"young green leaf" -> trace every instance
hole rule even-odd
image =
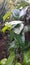
[[[5,58],[1,60],[1,65],[5,65],[7,60],[6,58]]]
[[[11,12],[7,12],[3,17],[3,21],[5,21],[6,20],[9,15],[10,17],[12,13]]]

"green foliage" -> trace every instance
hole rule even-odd
[[[26,26],[28,27],[28,31],[30,31],[30,25]]]
[[[0,61],[0,65],[13,65],[13,63],[15,56],[14,52],[11,52],[7,60],[6,58],[5,58]]]
[[[16,33],[14,36],[16,40],[16,47],[18,48],[19,47],[23,50],[24,50],[25,42],[23,42],[22,37],[22,33],[18,35]]]
[[[11,12],[7,12],[3,17],[3,21],[5,21],[8,17],[9,15],[10,17],[12,13]]]
[[[5,65],[13,65],[13,61],[15,57],[14,51],[13,53],[12,51]]]
[[[19,9],[20,7],[24,7],[28,5],[28,3],[27,2],[23,2],[21,3],[15,8]]]
[[[5,58],[1,60],[0,63],[1,65],[5,65],[7,60],[6,58]]]
[[[20,65],[22,64],[17,62],[15,65]]]
[[[28,51],[24,53],[23,64],[24,65],[30,65],[30,51]]]
[[[0,65],[5,65],[6,64],[7,58],[4,58],[0,61]]]
[[[10,23],[10,28],[8,25],[3,27],[1,31],[4,33],[7,32],[5,31],[10,29],[11,31],[11,25]]]
[[[17,53],[16,49],[17,51],[18,47],[20,51],[20,49],[23,50],[22,53],[24,50],[26,46],[28,48],[30,45],[30,41],[28,44],[27,42],[25,46],[25,42],[23,42],[22,37],[22,30],[20,34],[16,34],[14,31],[14,27],[13,30],[11,24],[7,24],[7,25],[3,27],[1,31],[4,33],[7,31],[5,30],[9,30],[10,35],[9,33],[10,44],[8,50],[10,53],[9,57],[8,58],[8,59],[5,58],[0,61],[0,64],[3,65],[15,65],[13,64],[17,65],[21,65],[22,64],[17,62],[16,64],[14,63],[13,62],[16,54],[14,54],[15,51]],[[30,65],[30,51],[27,52],[22,54],[24,55],[23,58],[23,65]],[[9,15],[10,17],[12,13],[11,12],[7,12],[3,17],[3,21],[5,21],[8,17]],[[24,2],[23,2],[15,8],[19,9],[21,6],[24,7],[28,5],[28,3]],[[15,15],[17,16],[13,19],[17,18],[15,19],[20,19],[18,18],[19,16],[20,15]],[[28,26],[28,32],[30,30],[30,26]],[[17,25],[17,27],[18,27],[18,26]],[[7,39],[7,41],[8,41],[8,40]],[[15,61],[16,61],[16,60],[15,59]]]
[[[30,25],[27,25],[27,28],[25,28],[25,32],[30,32]]]
[[[6,27],[3,27],[1,31],[4,32],[8,29],[7,25]]]

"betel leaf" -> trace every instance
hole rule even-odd
[[[14,52],[11,52],[10,56],[9,56],[7,61],[6,64],[7,65],[13,65],[13,61],[15,57],[15,56]]]
[[[30,65],[30,51],[28,51],[24,53],[23,61],[23,65]]]

